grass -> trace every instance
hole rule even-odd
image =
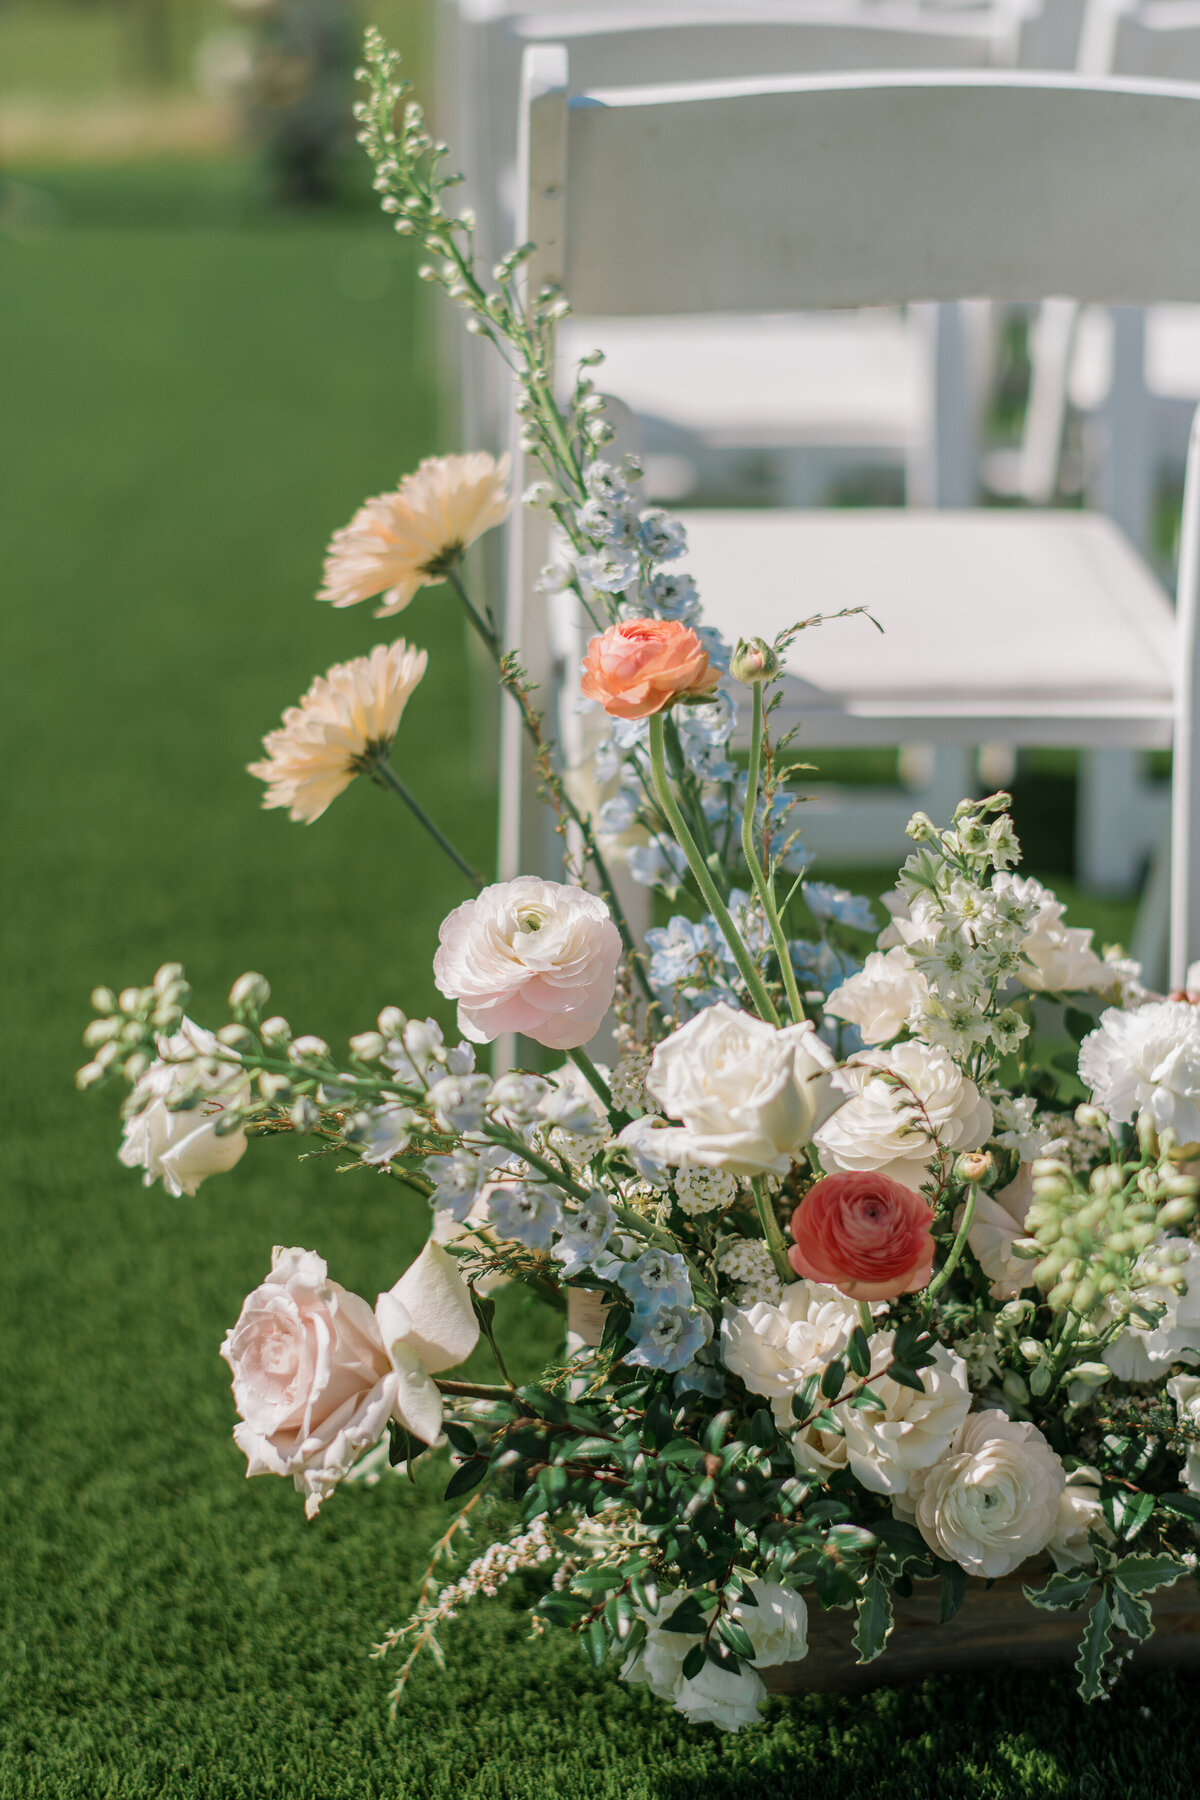
[[[427,1222],[385,1182],[262,1145],[193,1200],[171,1201],[118,1166],[111,1098],[76,1096],[71,1081],[92,983],[140,981],[166,956],[189,965],[201,1018],[217,1018],[231,977],[252,966],[270,974],[281,1012],[337,1040],[393,999],[446,1016],[429,976],[436,925],[461,893],[387,796],[360,786],[308,831],[262,813],[243,764],[313,672],[400,629],[431,650],[430,671],[408,714],[398,760],[461,844],[486,860],[494,817],[490,766],[473,753],[461,623],[436,591],[388,626],[311,603],[324,538],[360,500],[438,446],[431,332],[404,251],[372,224],[225,224],[216,170],[200,222],[157,231],[88,227],[87,183],[57,179],[63,229],[2,245],[5,492],[5,862],[3,1078],[5,1279],[0,1424],[0,1800],[681,1800],[897,1800],[1127,1796],[1158,1800],[1192,1792],[1193,1688],[1183,1678],[1133,1672],[1110,1703],[1083,1712],[1066,1676],[1011,1669],[868,1698],[773,1702],[764,1729],[730,1740],[689,1728],[643,1692],[589,1671],[569,1643],[529,1644],[519,1607],[499,1598],[452,1628],[449,1668],[420,1670],[395,1726],[368,1646],[411,1606],[428,1542],[446,1517],[436,1466],[409,1487],[342,1490],[312,1526],[283,1482],[244,1482],[219,1341],[277,1241],[318,1247],[345,1284],[373,1296],[416,1250]],[[556,1349],[558,1318],[522,1296],[502,1297],[526,1368]]]

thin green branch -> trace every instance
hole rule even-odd
[[[380,786],[391,789],[406,805],[439,847],[479,893],[485,885],[483,880],[436,825],[387,762],[382,759],[375,763],[371,771],[372,779]]]
[[[755,681],[752,685],[753,704],[747,796],[742,823],[742,844],[744,857],[771,933],[792,1018],[795,1023],[801,1023],[805,1017],[786,937],[775,901],[773,883],[761,865],[755,842],[755,820],[759,782],[759,763],[764,725],[763,717],[762,684]]]

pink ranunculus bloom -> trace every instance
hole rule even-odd
[[[440,947],[434,959],[435,982],[442,993],[458,1001],[458,1029],[473,1042],[489,1042],[505,1032],[518,1032],[549,1048],[566,1050],[583,1046],[595,1035],[611,1003],[622,948],[620,934],[603,899],[579,888],[524,875],[511,882],[494,884],[450,914],[439,929]]]
[[[884,1300],[925,1287],[931,1279],[935,1248],[931,1230],[933,1210],[923,1196],[904,1184],[877,1172],[840,1172],[821,1179],[806,1193],[792,1215],[791,1228],[794,1244],[788,1259],[802,1277],[831,1285],[855,1300]]]
[[[708,695],[720,679],[695,631],[674,620],[636,619],[615,624],[590,641],[583,664],[582,691],[585,697],[598,701],[610,715],[627,720],[641,719],[661,711],[679,698]]]

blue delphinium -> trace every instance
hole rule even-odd
[[[615,1227],[616,1217],[612,1207],[602,1190],[596,1188],[574,1213],[563,1213],[560,1222],[561,1235],[552,1252],[554,1258],[562,1263],[562,1275],[565,1280],[592,1266],[606,1247]]]
[[[712,1337],[712,1323],[706,1312],[686,1304],[670,1304],[661,1307],[651,1315],[635,1315],[628,1331],[634,1340],[634,1348],[625,1354],[625,1362],[671,1372],[680,1371],[692,1364],[698,1352]]]
[[[636,1312],[649,1314],[668,1304],[689,1304],[691,1300],[691,1285],[684,1256],[651,1247],[636,1260],[623,1266],[618,1282],[632,1302]]]
[[[852,929],[873,933],[879,928],[869,900],[863,896],[853,894],[832,884],[819,882],[803,882],[802,889],[804,898],[811,912],[821,922],[830,921]]]
[[[559,1203],[548,1187],[529,1183],[519,1183],[512,1186],[498,1186],[489,1194],[488,1205],[490,1219],[502,1238],[513,1239],[532,1249],[541,1250],[549,1249],[556,1231],[562,1223],[562,1213]]]

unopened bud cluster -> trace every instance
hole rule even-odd
[[[1034,1199],[1025,1223],[1040,1256],[1033,1277],[1052,1308],[1086,1316],[1105,1303],[1114,1303],[1134,1285],[1134,1266],[1165,1232],[1176,1230],[1194,1216],[1200,1184],[1179,1172],[1165,1155],[1158,1164],[1103,1165],[1093,1170],[1086,1185],[1061,1160],[1042,1158],[1033,1164]],[[1176,1280],[1167,1257],[1155,1274],[1165,1286]]]
[[[129,987],[117,994],[107,987],[97,987],[90,998],[98,1016],[85,1029],[82,1040],[93,1056],[76,1074],[76,1085],[83,1090],[119,1075],[132,1086],[142,1077],[157,1054],[158,1039],[179,1030],[191,990],[178,963],[162,964],[148,987]]]

